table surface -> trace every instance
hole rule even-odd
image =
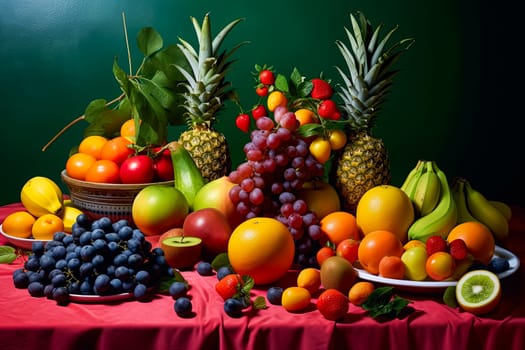
[[[309,308],[300,313],[289,313],[279,306],[268,304],[268,309],[249,311],[240,318],[231,318],[224,313],[222,300],[215,290],[216,276],[203,277],[192,271],[184,271],[183,275],[191,286],[189,293],[192,300],[194,316],[190,318],[180,318],[174,313],[174,300],[166,295],[156,295],[150,302],[140,302],[132,299],[102,304],[88,303],[71,303],[66,306],[59,306],[51,299],[30,297],[26,289],[17,289],[12,284],[12,272],[23,266],[23,257],[10,264],[0,264],[0,342],[2,349],[164,349],[275,349],[297,348],[310,349],[335,349],[344,347],[354,349],[495,349],[523,349],[525,342],[525,276],[523,265],[525,258],[525,211],[514,207],[510,238],[499,244],[519,257],[521,265],[516,273],[502,280],[503,296],[500,305],[491,313],[481,317],[444,305],[440,293],[416,293],[397,290],[398,294],[410,300],[410,313],[400,318],[385,322],[379,322],[369,317],[361,308],[351,305],[347,316],[339,322],[328,321],[315,309],[315,296]],[[11,212],[22,208],[19,203],[0,207],[0,223]],[[291,270],[289,275],[281,281],[283,286],[291,284],[295,276]],[[265,296],[266,288],[256,287],[252,294]],[[8,243],[0,236],[0,245]]]

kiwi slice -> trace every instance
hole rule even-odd
[[[487,270],[473,270],[462,276],[458,282],[456,288],[456,298],[457,302],[462,309],[478,315],[487,313],[493,310],[499,303],[501,296],[501,287],[499,279],[497,275]]]

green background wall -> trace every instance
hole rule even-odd
[[[389,150],[394,184],[399,185],[418,159],[434,159],[449,177],[464,176],[489,197],[522,205],[525,192],[522,185],[523,147],[521,126],[523,113],[518,94],[522,70],[516,51],[520,44],[516,6],[509,1],[499,1],[496,8],[487,1],[364,0],[360,1],[313,0],[221,1],[212,0],[144,1],[1,0],[0,5],[0,148],[0,205],[19,201],[19,192],[26,179],[37,175],[48,176],[60,183],[59,174],[65,163],[69,149],[80,141],[85,124],[76,125],[44,152],[40,150],[54,134],[74,118],[82,114],[88,102],[96,98],[110,99],[120,94],[110,69],[114,55],[125,63],[126,55],[121,16],[125,12],[133,50],[137,53],[134,37],[141,27],[151,26],[161,33],[167,43],[175,43],[179,35],[193,43],[195,39],[189,16],[201,19],[206,12],[211,12],[212,25],[216,30],[235,18],[244,17],[245,21],[235,28],[225,45],[247,40],[252,43],[240,49],[230,79],[238,90],[243,107],[247,109],[256,102],[251,74],[254,64],[268,64],[287,74],[296,66],[305,75],[311,77],[321,72],[338,81],[334,66],[344,64],[334,43],[335,39],[345,39],[343,26],[349,26],[349,12],[362,11],[376,24],[382,21],[387,29],[399,24],[396,38],[412,36],[417,41],[396,66],[401,69],[374,132],[383,139]],[[218,126],[230,140],[234,165],[243,160],[240,147],[248,137],[235,129],[233,121],[238,108],[229,104]],[[181,131],[171,130],[173,138]]]

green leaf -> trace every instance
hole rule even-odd
[[[156,30],[151,27],[145,27],[140,30],[137,36],[137,44],[140,51],[147,57],[162,49],[163,45],[163,40],[160,34]]]
[[[361,305],[363,309],[369,312],[370,317],[374,318],[383,317],[389,319],[397,317],[404,308],[408,305],[409,301],[393,294],[393,287],[386,286],[377,288],[374,291],[362,305]]]
[[[158,286],[159,292],[164,293],[169,291],[169,288],[173,282],[182,282],[188,284],[188,283],[177,269],[173,269],[174,273],[174,277],[165,277],[160,280]]]
[[[127,96],[129,96],[129,92],[130,82],[128,76],[124,70],[119,66],[117,62],[117,58],[115,58],[114,61],[112,69],[114,76],[122,90]]]
[[[262,296],[258,296],[254,299],[253,304],[254,309],[258,310],[262,309],[266,309],[267,307],[265,298]]]
[[[224,266],[230,266],[228,255],[226,252],[216,255],[215,257],[212,261],[211,264],[212,268],[216,271],[220,268]]]
[[[297,88],[297,93],[299,97],[308,97],[310,94],[313,88],[313,83],[310,81],[305,81],[301,83],[300,83]]]
[[[290,79],[291,83],[297,88],[299,88],[300,84],[304,81],[304,78],[300,73],[298,69],[294,67],[294,68],[291,74]]]
[[[10,246],[0,246],[0,263],[4,263],[8,264],[12,262],[16,259],[16,252],[14,248]]]
[[[450,286],[445,289],[443,296],[443,302],[450,307],[454,308],[458,307],[458,305],[456,297],[456,286]]]
[[[283,75],[282,74],[278,74],[276,77],[274,84],[277,89],[285,93],[286,93],[290,92],[287,78]]]
[[[129,106],[126,102],[122,102],[118,109],[109,109],[106,105],[106,101],[102,99],[92,100],[86,108],[85,113],[85,119],[89,124],[84,131],[84,137],[91,135],[101,135],[110,138],[118,135],[122,123],[130,117]]]
[[[308,137],[320,135],[324,132],[324,129],[322,125],[315,123],[308,123],[308,124],[301,125],[297,131],[298,134],[303,137]]]

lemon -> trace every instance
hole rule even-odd
[[[463,275],[459,280],[456,286],[456,296],[457,302],[462,309],[476,315],[485,314],[495,309],[495,307],[499,304],[501,297],[501,287],[499,279],[497,275],[487,270],[473,270]]]

